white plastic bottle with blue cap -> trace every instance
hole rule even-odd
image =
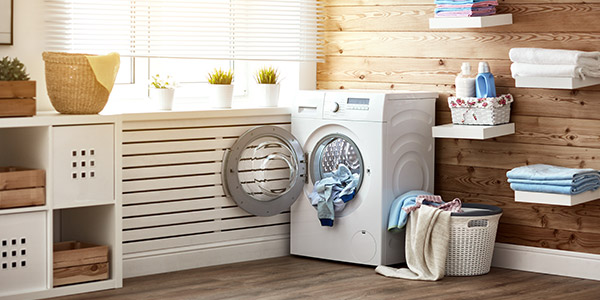
[[[478,66],[478,74],[475,79],[476,89],[476,97],[479,98],[496,97],[496,91],[494,77],[490,72],[490,68],[487,62],[480,62]]]

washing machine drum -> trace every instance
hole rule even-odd
[[[282,128],[274,126],[262,126],[250,130],[243,134],[224,155],[222,175],[225,192],[244,210],[258,216],[269,216],[281,213],[289,208],[301,193],[305,182],[307,166],[304,157],[304,153],[300,144],[290,133]]]
[[[224,190],[240,207],[248,212],[258,216],[269,216],[281,213],[289,208],[302,192],[304,185],[307,181],[307,166],[304,153],[300,144],[288,131],[276,126],[261,126],[250,130],[243,134],[225,154],[222,173]],[[330,134],[319,140],[313,150],[310,164],[312,183],[320,180],[338,169],[339,165],[343,164],[354,174],[358,174],[359,182],[355,189],[356,194],[360,188],[363,176],[363,159],[357,146],[349,137],[339,134]]]

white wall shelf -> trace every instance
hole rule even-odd
[[[595,200],[600,198],[600,188],[594,191],[590,191],[582,193],[575,195],[569,195],[549,193],[532,192],[522,191],[515,191],[515,201],[517,202],[532,203],[554,205],[568,206],[572,206]]]
[[[509,25],[513,23],[512,14],[499,14],[495,15],[476,17],[445,17],[429,18],[429,25],[430,29],[449,29],[472,28],[478,28],[498,26]]]
[[[600,84],[600,78],[589,78],[585,79],[573,78],[551,77],[524,77],[516,76],[515,79],[515,86],[525,88],[536,88],[559,89],[576,89]]]
[[[506,135],[515,134],[515,127],[514,123],[507,123],[509,124],[495,125],[494,126],[488,125],[466,125],[448,124],[432,127],[432,133],[434,138],[446,138],[469,139],[477,139],[482,140]]]

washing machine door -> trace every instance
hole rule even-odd
[[[280,127],[274,126],[260,126],[245,132],[224,155],[222,175],[225,192],[236,202],[239,207],[252,214],[259,216],[270,216],[278,214],[288,209],[301,194],[306,177],[307,166],[305,160],[303,149],[297,139],[289,132]]]

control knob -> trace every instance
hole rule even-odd
[[[332,105],[331,109],[332,113],[333,111],[334,113],[339,111],[340,107],[339,103],[338,102],[334,102]]]

